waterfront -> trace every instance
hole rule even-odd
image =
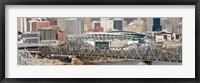
[[[143,61],[135,59],[118,59],[114,58],[116,59],[112,58],[113,59],[109,58],[99,58],[95,57],[97,58],[87,57],[77,58],[73,56],[74,58],[71,59],[66,57],[67,56],[57,56],[57,59],[55,56],[50,59],[51,58],[45,58],[37,59],[35,60],[43,62],[47,64],[58,65],[141,65],[141,61],[142,63]],[[154,61],[149,65],[182,65],[182,63],[178,62],[172,62],[158,61]],[[143,63],[142,65],[144,65]],[[147,65],[146,63],[145,65]]]
[[[138,60],[133,60],[131,61],[126,61],[114,62],[110,62],[95,64],[96,65],[138,65],[140,61]],[[182,65],[182,63],[172,62],[164,62],[158,61],[154,61],[153,60],[152,65]]]
[[[88,17],[52,17],[44,18],[46,17],[39,18],[20,17],[17,19],[18,27],[18,37],[17,35],[18,43],[18,65],[46,65],[50,64],[55,65],[181,65],[182,61],[182,18],[168,18],[146,17],[142,18],[138,17],[102,17],[98,18]],[[149,26],[148,23],[152,23]]]

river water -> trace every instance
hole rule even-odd
[[[141,61],[137,60],[132,60],[134,61],[129,61],[115,62],[109,62],[97,64],[95,65],[139,65],[139,62]],[[182,65],[182,63],[172,62],[164,62],[158,61],[154,61],[153,60],[152,65]]]

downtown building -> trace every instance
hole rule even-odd
[[[92,29],[101,27],[101,21],[92,21]]]
[[[67,34],[65,31],[59,30],[61,31],[57,32],[57,37],[56,37],[59,42],[60,43],[64,43],[68,41]]]
[[[82,34],[84,29],[84,25],[82,20],[65,20],[65,32],[66,32],[71,35],[78,34]]]
[[[33,20],[30,18],[18,18],[17,21],[18,19],[17,25],[18,23],[17,27],[18,25],[18,31],[23,32],[21,33],[26,32],[38,31],[38,29],[44,27],[48,27],[49,25],[49,21],[43,20],[45,19],[38,18],[34,20]]]
[[[28,31],[27,26],[29,20],[30,22],[31,18],[24,18],[18,17],[17,20],[17,30],[23,33],[23,32],[27,32]]]
[[[56,26],[52,26],[50,27],[56,29],[56,38],[59,43],[63,43],[67,42],[68,38],[67,40],[67,34],[64,30],[60,30],[60,27]]]
[[[91,18],[87,17],[85,18],[84,19],[84,33],[89,32],[93,31],[92,30],[92,23]]]
[[[143,19],[139,18],[138,19],[134,19],[131,21],[129,21],[128,25],[126,22],[125,28],[124,26],[123,31],[137,32],[140,32],[141,33],[146,31],[147,29],[146,20],[144,17]]]
[[[49,25],[49,21],[44,21],[34,20],[30,20],[27,25],[27,31],[37,31],[41,28],[50,26]]]
[[[102,19],[97,17],[92,17],[91,20],[91,22],[96,21],[100,21]]]
[[[113,29],[115,29],[121,31],[123,30],[123,20],[113,20]]]
[[[67,42],[67,33],[65,31],[61,30],[60,29],[58,26],[52,26],[50,27],[46,27],[39,29],[40,35],[41,44],[42,43],[63,43]]]
[[[147,31],[153,32],[158,31],[167,32],[181,34],[182,32],[182,18],[171,18],[165,17],[167,18],[147,18],[146,24],[147,28]]]
[[[162,26],[161,25],[160,18],[153,18],[153,24],[152,31],[159,31],[157,32],[162,31]]]
[[[172,32],[178,34],[182,34],[182,18],[172,18],[172,22],[173,26]]]
[[[173,29],[173,19],[171,18],[161,18],[162,31],[167,32],[168,32],[172,33]]]
[[[161,24],[162,19],[161,21],[161,18],[154,18],[148,17],[150,18],[146,18],[146,25],[147,29],[145,29],[149,32],[155,32],[162,31],[162,25],[160,25],[164,23],[162,22]]]
[[[47,18],[43,21],[49,21],[49,26],[56,26],[57,24],[57,18],[53,17],[53,18],[48,17],[50,18]]]
[[[160,18],[162,19],[161,23],[162,27],[162,31],[167,32],[179,34],[182,34],[182,18]]]
[[[104,31],[105,32],[113,30],[113,20],[112,20],[109,18],[101,18],[101,27],[103,27]]]
[[[147,30],[148,32],[152,32],[153,22],[153,18],[149,18],[151,17],[147,18],[146,19],[146,24]]]
[[[48,27],[43,27],[45,28],[41,28],[38,30],[40,34],[40,37],[41,43],[56,43],[56,39],[57,41],[56,36],[56,28]]]
[[[84,19],[82,18],[73,18],[65,17],[67,18],[62,17],[58,17],[60,18],[57,18],[57,26],[60,27],[61,30],[66,32],[68,34],[72,34],[70,35],[75,34],[80,34],[84,33]]]
[[[39,43],[40,41],[40,36],[39,32],[25,32],[22,34],[22,38],[23,42],[21,43],[30,43],[28,44],[35,43]]]
[[[59,26],[61,30],[65,30],[65,20],[70,20],[70,18],[64,17],[58,17],[57,20],[57,26]]]
[[[61,28],[60,29],[65,31],[66,32],[68,33],[66,34],[80,34],[84,33],[84,19],[82,18],[71,18],[67,17],[69,18],[60,17],[58,18],[57,19],[57,26]]]

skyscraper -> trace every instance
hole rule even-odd
[[[84,34],[84,20],[85,19],[81,18],[76,19],[81,21],[81,34]]]
[[[92,25],[91,18],[84,18],[84,32],[87,32],[92,31]]]
[[[113,20],[113,28],[118,30],[120,31],[124,30],[122,29],[123,27],[122,20]]]
[[[27,18],[17,18],[18,22],[17,27],[18,25],[18,31],[22,32],[26,32],[27,30]]]
[[[162,30],[162,26],[160,24],[160,18],[153,18],[153,28],[152,26],[154,32],[155,31],[161,31]]]
[[[31,18],[24,18],[18,17],[17,20],[17,30],[21,32],[27,32],[27,25],[29,20],[31,20]]]
[[[82,28],[83,28],[81,23],[83,22],[80,20],[65,20],[65,31],[70,35],[77,34],[81,34],[81,32]]]
[[[57,20],[57,26],[59,26],[61,30],[65,30],[65,20],[70,20],[70,18],[64,17],[58,17]]]
[[[147,27],[147,31],[152,31],[153,29],[152,30],[153,24],[153,18],[147,18],[147,22],[146,23]]]

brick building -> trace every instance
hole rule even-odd
[[[67,37],[67,33],[64,31],[61,31],[57,32],[57,40],[61,43],[62,43],[66,42],[68,38]]]
[[[98,28],[94,28],[93,31],[94,32],[104,32],[104,28],[102,27],[96,27]]]
[[[37,30],[44,27],[48,27],[49,25],[49,21],[38,21],[32,20],[34,21],[29,21],[27,27],[27,31],[39,31]]]

